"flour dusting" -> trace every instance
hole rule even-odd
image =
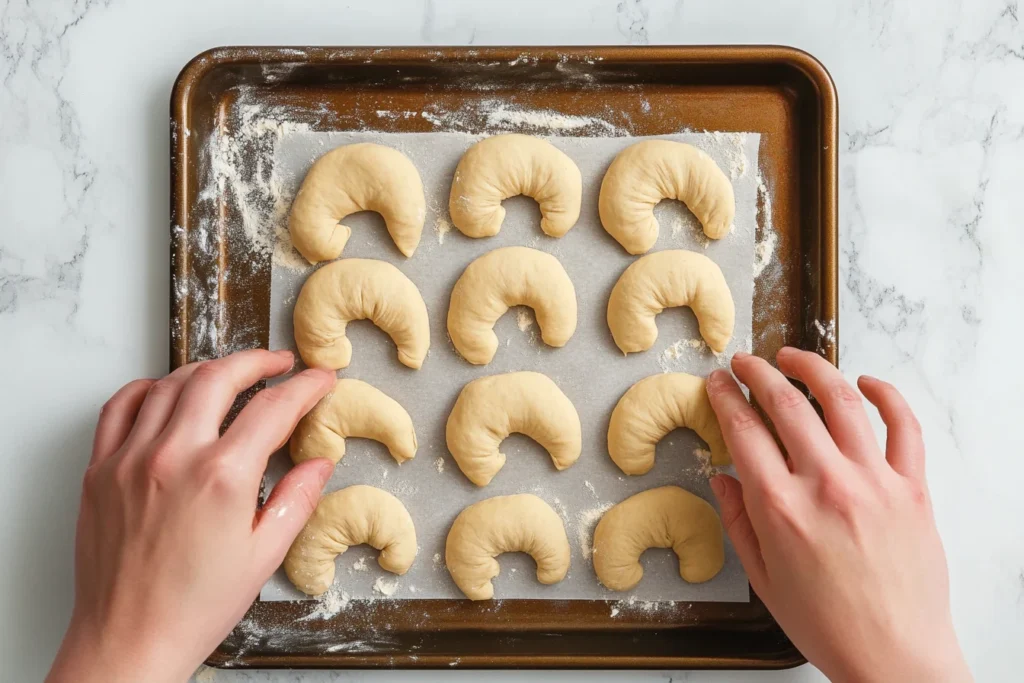
[[[594,529],[601,518],[614,504],[607,502],[592,508],[577,513],[575,520],[575,527],[577,543],[584,558],[588,564],[592,562],[593,550],[592,542]]]
[[[525,310],[521,309],[517,311],[516,320],[517,325],[520,331],[525,332],[533,325],[533,317]]]
[[[400,583],[398,579],[387,579],[383,577],[377,577],[374,583],[373,588],[374,591],[386,597],[391,597],[397,590]]]
[[[434,229],[437,237],[438,244],[443,245],[446,237],[453,227],[447,220],[440,216],[435,219]]]
[[[333,618],[343,611],[347,609],[350,603],[350,598],[349,594],[341,590],[340,585],[334,583],[328,591],[316,599],[316,606],[309,614],[295,620],[300,622],[309,621],[318,621],[329,620]]]

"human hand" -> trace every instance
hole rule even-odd
[[[76,542],[75,602],[69,628],[49,676],[50,682],[184,681],[239,621],[310,516],[334,465],[318,458],[294,467],[275,487],[261,511],[255,511],[259,486],[269,456],[285,443],[300,418],[334,386],[334,373],[312,368],[255,395],[221,437],[218,431],[237,394],[263,378],[279,375],[293,367],[292,353],[254,350],[180,368],[161,380],[137,380],[120,389],[104,406],[97,426],[91,460],[85,473]]]
[[[920,427],[907,403],[892,385],[864,376],[857,382],[862,393],[879,411],[888,433],[884,455],[878,446],[860,396],[834,366],[816,354],[785,347],[777,356],[778,371],[763,360],[748,354],[735,354],[731,369],[768,414],[787,453],[787,458],[728,372],[719,369],[708,378],[707,389],[741,481],[720,474],[710,482],[720,504],[724,524],[755,591],[800,651],[833,681],[972,681],[952,627],[947,568],[925,480],[924,448]],[[806,398],[782,374],[804,383],[822,406],[824,424]]]

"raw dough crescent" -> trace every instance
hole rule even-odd
[[[646,140],[628,147],[616,156],[603,178],[599,198],[600,218],[605,229],[631,254],[645,254],[657,241],[659,226],[652,209],[662,200],[667,198],[681,200],[701,222],[706,237],[719,240],[731,230],[735,212],[733,188],[727,176],[706,153],[688,144],[665,140]]]
[[[647,473],[654,465],[657,443],[672,430],[682,427],[692,429],[706,442],[711,452],[711,463],[715,465],[729,465],[731,458],[724,441],[718,421],[707,394],[705,380],[685,373],[676,372],[653,375],[634,383],[623,395],[614,408],[609,425],[607,439],[609,453],[612,459],[626,475],[641,475]]]
[[[648,548],[672,548],[678,557],[680,576],[689,583],[701,583],[714,577],[724,565],[724,542],[721,522],[714,508],[702,499],[676,486],[665,486],[638,493],[617,504],[603,515],[594,532],[593,549],[594,568],[601,583],[609,589],[619,591],[629,590],[639,583],[644,571],[639,559]]]
[[[388,231],[399,250],[406,256],[412,256],[420,240],[425,217],[425,198],[422,182],[414,165],[404,154],[392,148],[372,143],[360,143],[342,146],[323,155],[308,172],[294,200],[289,219],[289,229],[293,245],[311,264],[340,257],[352,229],[339,222],[349,215],[366,210],[378,212],[384,219]]]
[[[412,520],[403,504],[391,494],[370,486],[356,485],[326,495],[322,498],[306,526],[293,543],[285,557],[284,568],[289,579],[299,590],[313,597],[328,590],[333,582],[335,573],[335,558],[353,545],[368,544],[381,551],[377,561],[384,570],[401,575],[411,567],[417,553],[416,533]]]
[[[542,213],[541,226],[544,233],[553,237],[562,237],[576,222],[580,213],[582,190],[582,178],[579,169],[568,156],[543,139],[526,135],[508,134],[486,138],[475,144],[462,156],[456,169],[450,195],[449,209],[453,224],[465,235],[476,238],[498,235],[506,212],[500,203],[505,199],[519,195],[526,195],[536,200]]]
[[[494,591],[491,580],[499,574],[500,567],[495,557],[506,552],[524,552],[530,554],[537,564],[537,580],[543,584],[555,584],[567,575],[570,563],[570,548],[562,520],[546,502],[530,493],[489,498],[469,506],[458,515],[449,532],[446,543],[446,564],[453,579],[462,592],[471,600],[485,600],[493,598]]]
[[[412,421],[408,413],[399,403],[368,383],[353,378],[342,378],[337,381],[333,390],[317,403],[315,407],[300,420],[290,440],[290,455],[295,464],[314,458],[325,457],[336,463],[345,455],[347,437],[373,439],[386,445],[391,455],[399,464],[414,457],[417,449],[417,439]]]
[[[714,352],[722,353],[731,339],[735,322],[735,309],[731,293],[721,270],[712,260],[701,254],[685,250],[665,250],[644,256],[632,263],[622,274],[611,292],[607,310],[607,321],[616,344],[626,354],[647,350],[654,344],[658,335],[655,317],[667,307],[689,306],[697,318],[701,335]]]
[[[351,359],[351,344],[345,333],[347,324],[354,320],[369,319],[392,338],[398,349],[398,360],[412,369],[419,369],[429,350],[430,332],[426,306],[415,284],[393,265],[383,261],[364,259],[342,259],[320,268],[306,280],[297,299],[293,314],[295,339],[302,358],[308,366],[341,369],[347,367]]]
[[[448,418],[446,429],[447,446],[463,473],[478,486],[486,486],[505,463],[506,456],[498,450],[501,443],[512,432],[526,434],[547,449],[556,468],[561,471],[574,464],[581,454],[581,423],[573,404],[550,378],[540,373],[524,371],[483,377],[468,383],[462,390]]]
[[[553,255],[530,248],[517,246],[495,249],[474,260],[465,270],[453,288],[447,319],[448,332],[457,351],[471,364],[484,365],[491,361],[500,343],[492,329],[495,323],[511,306],[526,305],[533,309],[544,343],[554,347],[562,347],[574,333],[577,323],[577,304],[574,286],[564,268]]]

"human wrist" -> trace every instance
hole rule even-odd
[[[110,629],[98,626],[94,628],[77,623],[73,620],[58,651],[46,683],[63,683],[73,681],[77,683],[133,683],[144,680],[150,683],[181,683],[187,680],[192,670],[179,671],[180,661],[175,664],[175,658],[165,657],[160,654],[160,645],[141,637],[130,639],[116,637]]]
[[[954,635],[948,639],[937,638],[923,648],[901,647],[882,652],[859,653],[857,660],[838,667],[836,671],[823,671],[829,679],[837,683],[889,683],[896,680],[906,683],[972,683],[974,679]]]

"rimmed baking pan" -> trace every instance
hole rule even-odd
[[[171,104],[171,367],[245,348],[265,347],[268,339],[271,255],[246,247],[245,218],[231,192],[200,196],[217,170],[204,152],[213,138],[241,141],[232,153],[245,174],[261,173],[259,138],[231,137],[246,122],[243,104],[261,103],[314,130],[434,131],[447,124],[415,112],[460,111],[458,130],[486,132],[485,108],[466,105],[496,99],[512,106],[598,120],[628,135],[658,135],[684,130],[760,132],[759,165],[767,190],[759,208],[759,244],[773,252],[769,266],[755,282],[753,352],[770,357],[785,344],[819,351],[834,364],[838,356],[837,232],[837,96],[829,74],[813,57],[789,47],[727,47],[559,48],[217,48],[195,57],[175,82]],[[253,668],[318,667],[784,668],[804,661],[753,593],[749,603],[683,603],[648,614],[633,611],[611,619],[606,601],[508,600],[485,604],[459,600],[409,600],[350,606],[344,613],[323,621],[299,621],[311,611],[308,603],[255,602],[243,622],[208,659],[210,665]],[[555,133],[532,119],[505,128],[530,133]],[[607,128],[574,129],[573,135],[608,135]],[[413,112],[407,116],[378,116],[383,101],[388,111]]]

